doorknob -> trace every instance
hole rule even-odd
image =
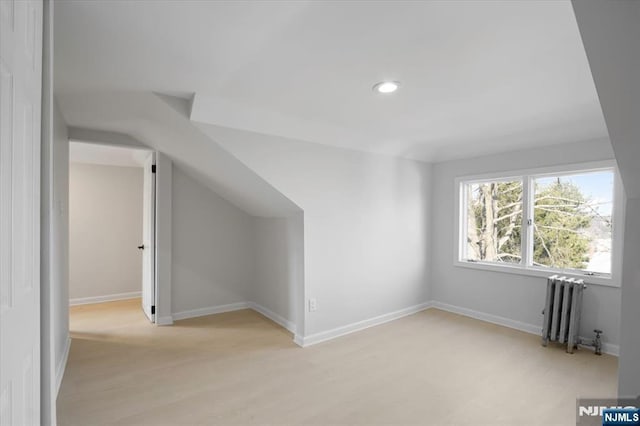
[[[145,248],[144,244],[136,247],[139,249],[142,250]]]

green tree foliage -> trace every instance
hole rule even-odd
[[[522,183],[518,181],[496,182],[469,185],[468,190],[468,245],[472,259],[516,263],[520,262],[521,256],[520,244],[521,238],[522,210]]]
[[[558,180],[552,184],[540,186],[536,185],[535,192],[533,233],[534,243],[533,264],[565,268],[584,269],[588,263],[589,239],[583,231],[591,226],[592,212],[589,207],[589,201],[580,191],[576,185]],[[515,263],[521,262],[521,253],[523,193],[521,181],[491,182],[469,185],[467,197],[468,202],[467,227],[468,257],[471,259]]]
[[[592,220],[592,215],[589,209],[588,200],[580,191],[578,187],[573,184],[558,180],[554,183],[537,189],[535,198],[534,219],[534,243],[533,262],[537,264],[562,268],[584,269],[588,262],[589,238],[581,231],[590,227]]]

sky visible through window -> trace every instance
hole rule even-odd
[[[551,191],[554,185],[561,185],[566,188],[570,186],[578,190],[571,196],[567,195],[568,198],[576,198],[580,200],[580,204],[576,204],[574,208],[558,208],[562,210],[561,215],[556,216],[556,223],[539,224],[540,228],[547,228],[546,238],[538,238],[534,240],[534,249],[541,252],[539,266],[564,267],[580,269],[598,273],[611,273],[612,223],[614,184],[614,173],[609,170],[572,175],[535,178],[537,192]],[[559,261],[553,256],[545,256],[542,246],[553,244],[553,241],[542,241],[546,239],[552,239],[559,234],[549,230],[562,228],[572,221],[575,227],[578,220],[585,220],[582,226],[576,233],[577,237],[571,243],[573,247],[584,246],[583,254],[585,261],[581,263],[575,254],[571,259],[565,258],[563,264],[554,264]],[[562,237],[565,241],[572,236],[566,232]],[[569,189],[565,194],[572,194]]]
[[[598,209],[600,214],[606,216],[611,216],[613,207],[613,199],[614,177],[613,172],[609,171],[602,171],[583,174],[566,176],[561,176],[560,179],[563,182],[570,182],[578,186],[583,194],[598,203]],[[555,182],[558,177],[548,177],[546,178],[539,178],[535,180],[542,185],[546,185]]]

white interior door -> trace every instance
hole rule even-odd
[[[141,247],[143,251],[142,292],[142,306],[145,313],[151,322],[155,322],[155,264],[156,258],[155,241],[156,223],[155,225],[156,187],[155,158],[155,153],[150,153],[145,162],[144,168],[143,213],[143,243]]]
[[[40,202],[40,141],[42,42],[42,0],[0,0],[0,425],[35,425],[40,423]]]

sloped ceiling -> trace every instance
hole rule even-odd
[[[430,161],[437,161],[515,149],[607,137],[606,129],[571,5],[568,1],[527,2],[495,1],[416,2],[412,1],[294,1],[224,2],[212,1],[55,1],[56,92],[76,101],[88,100],[92,93],[119,92],[159,92],[190,98],[196,92],[193,114],[195,121],[359,150]],[[395,95],[382,96],[370,90],[373,84],[384,79],[400,80],[403,86]],[[95,125],[109,127],[104,121]]]
[[[631,198],[640,198],[640,2],[634,1],[606,2],[608,1],[574,1],[575,11],[604,114],[627,196]]]
[[[179,166],[192,176],[215,192],[245,211],[256,216],[286,216],[300,210],[298,207],[219,145],[196,128],[184,113],[180,113],[180,100],[164,97],[148,92],[118,92],[113,91],[84,95],[58,95],[58,101],[68,125],[74,128],[87,128],[107,132],[126,133],[150,148],[164,152]],[[75,131],[71,133],[77,139],[82,140],[83,131]]]

